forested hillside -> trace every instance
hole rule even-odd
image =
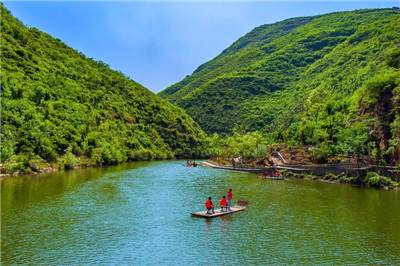
[[[400,11],[396,8],[333,13],[319,16],[296,18],[258,27],[237,41],[212,60],[198,67],[191,75],[163,91],[159,95],[184,108],[207,133],[232,134],[235,127],[245,131],[261,131],[274,142],[282,142],[293,145],[303,144],[316,145],[322,156],[338,152],[353,152],[368,153],[376,157],[385,156],[399,161],[400,115],[399,105],[400,91],[400,75],[398,70],[400,57]]]
[[[91,59],[69,47],[61,41],[35,28],[28,28],[15,18],[1,5],[1,162],[17,162],[22,161],[28,164],[32,160],[52,162],[61,161],[68,165],[76,163],[97,164],[111,164],[131,160],[145,160],[200,156],[205,135],[199,126],[181,109],[155,95],[120,72],[111,70],[105,63]]]

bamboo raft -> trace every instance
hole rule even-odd
[[[273,177],[265,176],[267,177],[263,177],[263,179],[278,180],[285,180],[285,178],[281,177]]]
[[[248,204],[248,201],[246,200],[238,200],[237,204],[236,205],[231,207],[231,211],[221,211],[221,209],[216,210],[214,211],[216,212],[207,214],[207,211],[195,212],[191,213],[192,216],[195,216],[207,218],[212,218],[229,214],[245,210]]]
[[[278,180],[284,180],[285,178],[281,176],[273,176],[263,175],[261,172],[259,175],[259,178],[263,179]]]

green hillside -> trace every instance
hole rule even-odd
[[[332,94],[331,97],[345,99],[359,89],[371,78],[386,71],[391,71],[385,61],[394,51],[399,49],[398,44],[400,40],[400,12],[392,9],[362,10],[351,12],[342,12],[312,17],[295,18],[269,25],[260,26],[238,40],[214,59],[198,67],[192,75],[162,91],[159,95],[184,108],[201,126],[206,132],[231,133],[235,124],[244,125],[249,130],[274,131],[278,129],[286,129],[291,123],[300,119],[298,114],[305,111],[304,103],[313,90],[323,90]]]
[[[105,63],[91,59],[69,47],[61,41],[35,28],[28,28],[15,18],[1,5],[1,162],[13,162],[34,160],[52,162],[60,161],[69,164],[84,161],[88,164],[111,164],[131,160],[143,160],[191,157],[201,156],[202,146],[205,135],[199,126],[181,109],[162,99],[119,72],[111,70]]]
[[[285,143],[291,145],[316,145],[315,156],[325,158],[329,155],[340,153],[344,154],[357,152],[361,154],[368,154],[375,158],[385,157],[387,162],[399,161],[400,137],[400,56],[400,12],[397,8],[389,9],[360,10],[349,12],[341,12],[311,17],[294,18],[273,24],[260,26],[241,38],[212,60],[198,67],[193,74],[164,90],[159,95],[184,108],[207,133],[215,133],[231,135],[238,129],[243,132],[261,131],[270,143]]]

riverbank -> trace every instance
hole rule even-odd
[[[40,161],[30,164],[26,163],[0,164],[0,178],[13,177],[24,175],[38,175],[53,172],[65,170],[69,171],[71,170],[89,168],[95,168],[116,165],[120,164],[105,164],[100,165],[91,163],[88,158],[76,158],[81,163],[73,165],[67,165],[62,162],[53,163],[53,164]],[[149,160],[145,160],[141,161],[129,161],[132,162],[146,162],[151,161]],[[151,160],[152,161],[161,161],[159,160]],[[194,160],[193,158],[189,158],[190,160]],[[121,164],[130,162],[122,162]],[[186,160],[185,158],[181,160]]]
[[[78,165],[71,168],[62,168],[61,166],[53,165],[48,165],[47,167],[41,168],[31,167],[31,169],[23,169],[16,171],[12,172],[6,171],[5,172],[3,167],[1,167],[0,176],[0,178],[12,177],[24,175],[38,175],[46,173],[54,172],[64,170],[70,170],[86,168],[102,167],[98,165]]]
[[[331,165],[327,166],[323,165],[298,165],[300,166],[283,165],[264,167],[255,167],[251,165],[245,166],[243,165],[236,167],[221,164],[212,160],[208,160],[200,164],[206,167],[217,169],[240,172],[244,172],[257,174],[274,171],[278,171],[286,178],[295,178],[333,183],[344,183],[357,185],[361,185],[367,187],[374,187],[383,189],[400,191],[400,184],[387,177],[379,175],[378,173],[370,171],[372,167],[364,167],[359,169],[348,167],[347,168],[342,165]],[[12,172],[4,172],[6,165],[1,165],[0,179],[13,176],[28,175],[36,175],[63,170],[69,170],[107,166],[108,165],[103,165],[85,164],[65,167],[65,165],[59,164],[47,164],[41,163],[24,167],[20,170]],[[357,175],[361,171],[364,173],[362,177]]]
[[[86,168],[94,168],[98,167],[107,166],[111,164],[100,164],[96,163],[89,158],[84,156],[79,157],[71,157],[68,161],[64,158],[60,157],[56,161],[51,163],[40,160],[30,159],[23,157],[18,160],[4,163],[0,165],[0,178],[15,176],[26,175],[38,175],[46,173],[59,171],[64,170],[70,170]]]
[[[399,183],[394,181],[387,177],[381,176],[374,172],[369,172],[363,177],[349,175],[352,171],[343,172],[344,171],[339,168],[342,172],[337,175],[332,173],[327,173],[323,176],[314,174],[314,170],[318,169],[320,174],[322,166],[316,165],[300,166],[302,167],[284,166],[260,167],[237,167],[222,165],[210,160],[209,160],[202,163],[203,166],[216,169],[240,172],[245,172],[257,174],[266,172],[278,171],[286,178],[296,178],[323,182],[336,183],[344,183],[357,185],[361,185],[367,187],[374,187],[389,190],[389,189],[393,190],[400,191]],[[354,170],[351,167],[347,169]],[[370,168],[363,170],[368,171]],[[333,166],[329,167],[333,169]]]

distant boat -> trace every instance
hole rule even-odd
[[[197,165],[195,161],[188,161],[186,165],[188,167],[197,167]]]
[[[247,208],[248,202],[247,200],[238,200],[237,204],[236,205],[231,207],[231,211],[221,211],[221,209],[217,210],[216,209],[214,213],[211,213],[207,214],[207,211],[195,212],[191,213],[192,216],[196,216],[206,218],[212,218],[216,217],[233,213],[245,210]]]
[[[276,173],[276,175],[273,171],[270,176],[267,171],[264,173],[259,173],[259,177],[264,179],[279,180],[284,180],[284,176],[283,178],[277,171]]]
[[[265,176],[262,178],[266,179],[277,180],[284,180],[284,178],[279,176],[274,176],[276,177],[272,176]]]

